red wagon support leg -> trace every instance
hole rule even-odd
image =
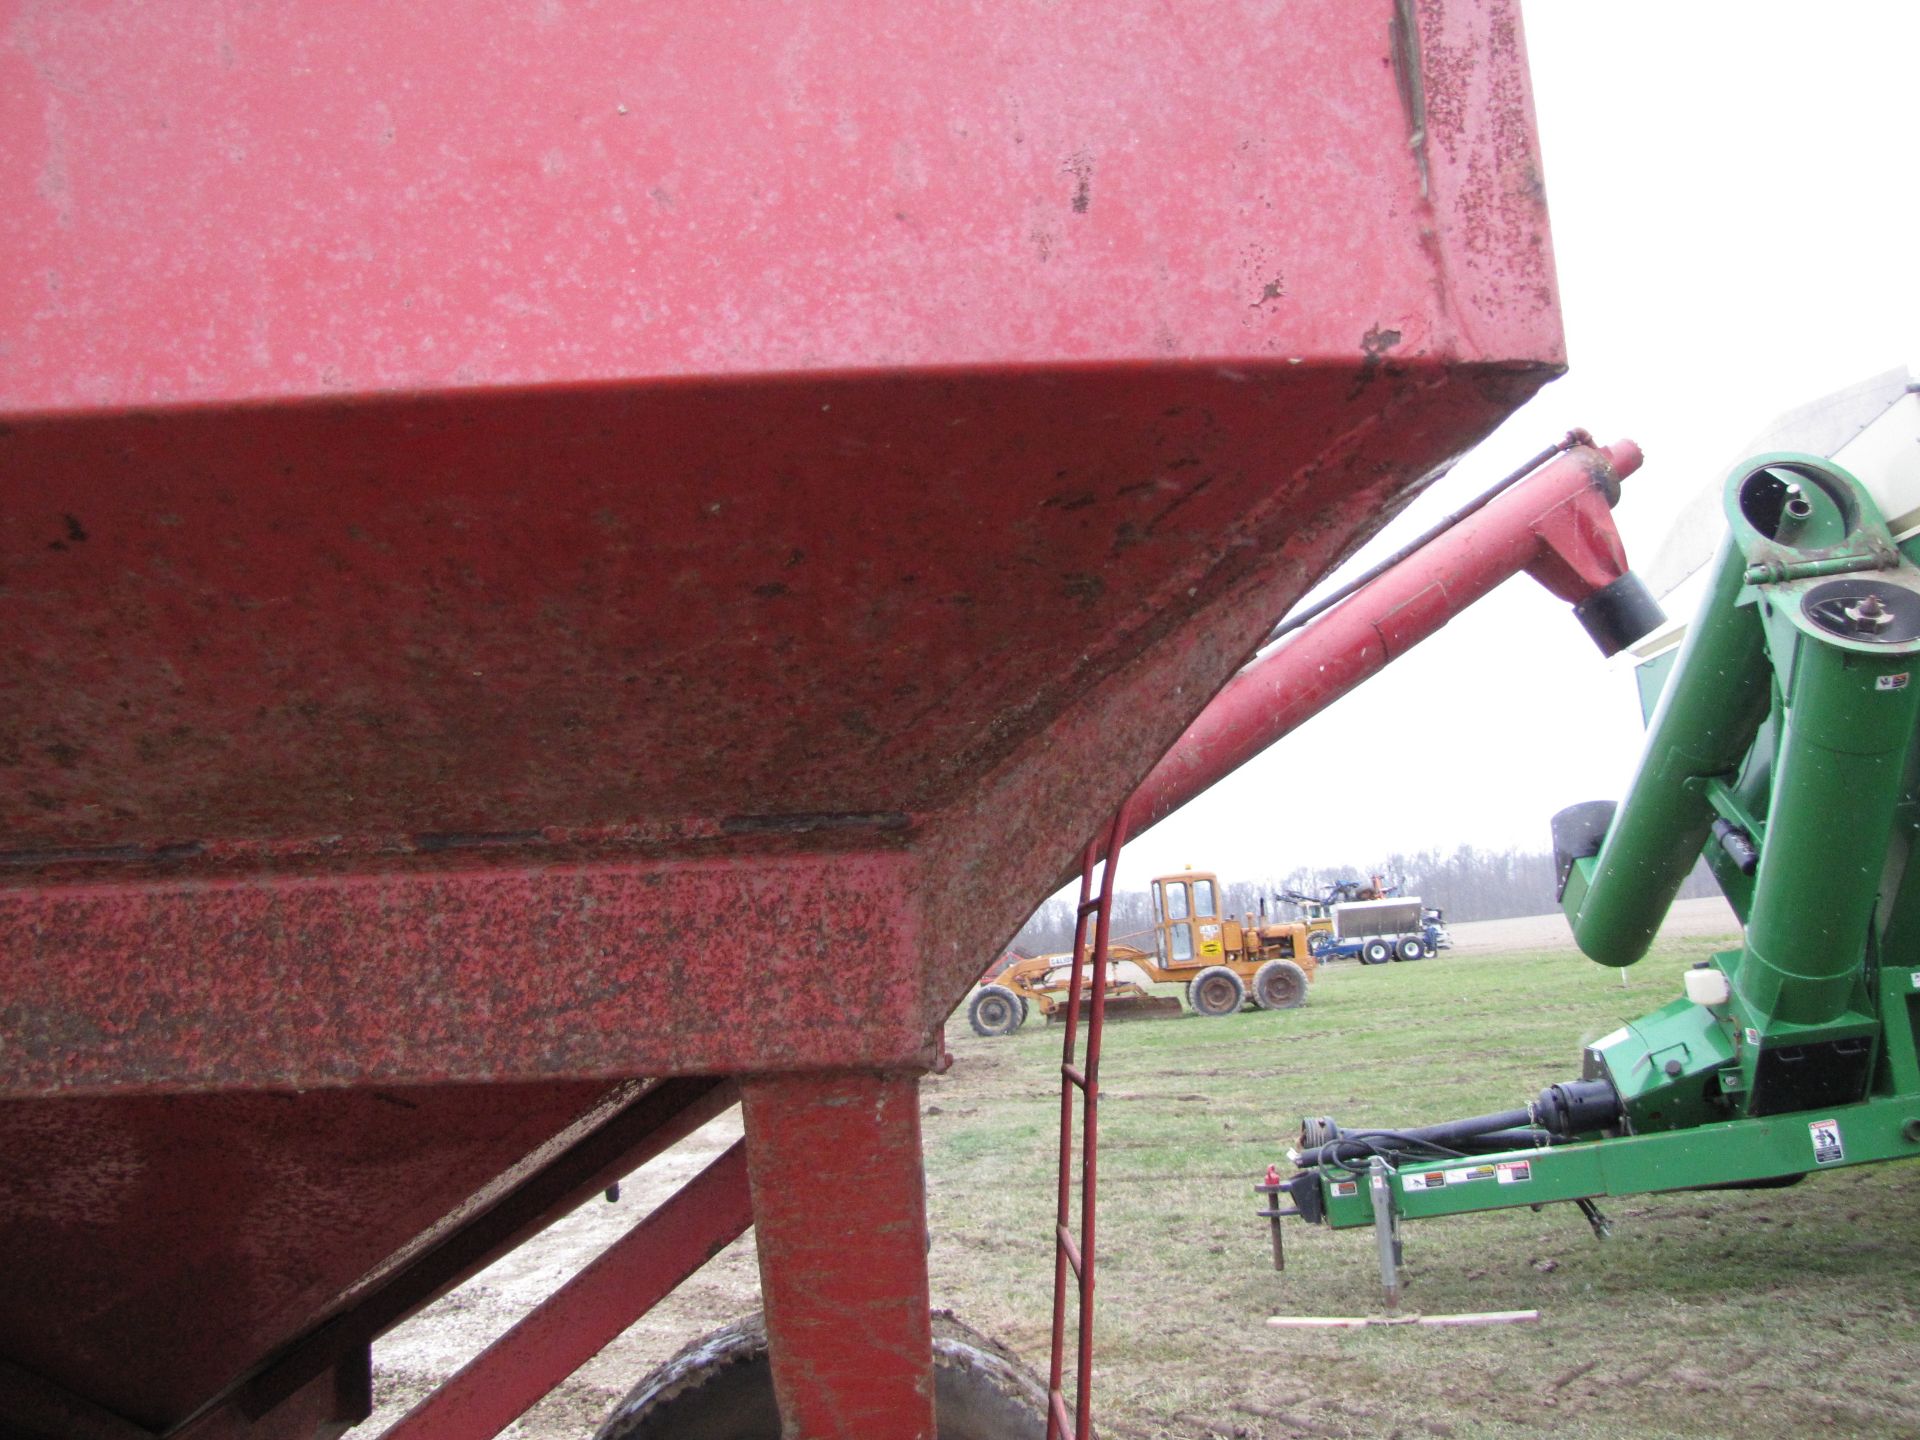
[[[931,1333],[926,1258],[928,1245],[916,1075],[849,1074],[768,1077],[743,1082],[744,1113],[761,1277],[774,1381],[787,1436],[794,1440],[931,1440],[934,1434]]]
[[[386,1440],[488,1440],[553,1389],[721,1249],[744,1232],[750,1222],[743,1158],[737,1144],[467,1366],[421,1401],[387,1433]]]

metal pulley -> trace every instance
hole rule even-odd
[[[1920,638],[1920,596],[1905,587],[1869,577],[1848,577],[1811,588],[1802,599],[1802,610],[1807,619],[1822,630],[1842,638],[1885,644],[1898,644]]]

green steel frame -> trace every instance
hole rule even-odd
[[[1397,1222],[1518,1206],[1704,1187],[1783,1183],[1820,1170],[1920,1156],[1920,828],[1920,536],[1898,544],[1866,488],[1844,469],[1809,454],[1764,454],[1735,469],[1725,487],[1730,531],[1677,663],[1642,690],[1651,711],[1646,751],[1628,792],[1590,853],[1568,855],[1562,902],[1581,950],[1604,965],[1625,966],[1642,959],[1686,872],[1704,854],[1745,930],[1742,946],[1714,955],[1685,997],[1588,1046],[1584,1078],[1609,1082],[1620,1103],[1606,1127],[1558,1143],[1433,1161],[1399,1153],[1360,1169],[1329,1162],[1314,1170],[1325,1222],[1337,1228],[1374,1225],[1397,1256]],[[1382,1260],[1390,1298],[1397,1287],[1393,1262]]]

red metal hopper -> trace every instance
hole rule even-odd
[[[367,1342],[530,1229],[732,1098],[746,1095],[747,1163],[710,1183],[735,1198],[750,1171],[781,1403],[804,1436],[907,1437],[927,1430],[926,1291],[915,1090],[952,1005],[1085,841],[1302,590],[1561,368],[1561,339],[1516,2],[1303,6],[586,6],[92,5],[19,12],[0,51],[0,769],[0,1420],[30,1433],[290,1437],[336,1430],[364,1413]],[[745,1199],[665,1244],[681,1274],[746,1223]]]

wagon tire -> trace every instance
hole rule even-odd
[[[1377,937],[1369,939],[1363,943],[1359,957],[1363,964],[1372,965],[1384,964],[1393,958],[1393,948],[1386,940]]]
[[[1254,974],[1251,988],[1255,1000],[1263,1009],[1274,1010],[1297,1008],[1304,1003],[1307,993],[1308,978],[1304,970],[1292,961],[1277,959],[1265,962]]]
[[[998,985],[982,986],[975,994],[968,1007],[968,1020],[974,1032],[981,1037],[1001,1036],[1013,1033],[1024,1023],[1026,1012],[1022,999],[1007,987]]]
[[[1243,1007],[1246,997],[1246,988],[1238,974],[1225,966],[1210,966],[1198,973],[1187,986],[1189,1005],[1196,1014],[1215,1018],[1234,1014]]]
[[[1402,961],[1416,961],[1427,957],[1429,952],[1424,942],[1417,937],[1411,936],[1403,936],[1396,942],[1394,959]]]
[[[780,1430],[763,1318],[756,1315],[729,1324],[693,1342],[653,1372],[622,1399],[596,1433],[595,1440],[779,1440]],[[941,1311],[933,1315],[937,1440],[1045,1440],[1047,1392],[1038,1379],[1008,1351]]]
[[[1330,931],[1321,929],[1309,930],[1306,942],[1308,953],[1316,958],[1323,955],[1330,948],[1333,938]]]

